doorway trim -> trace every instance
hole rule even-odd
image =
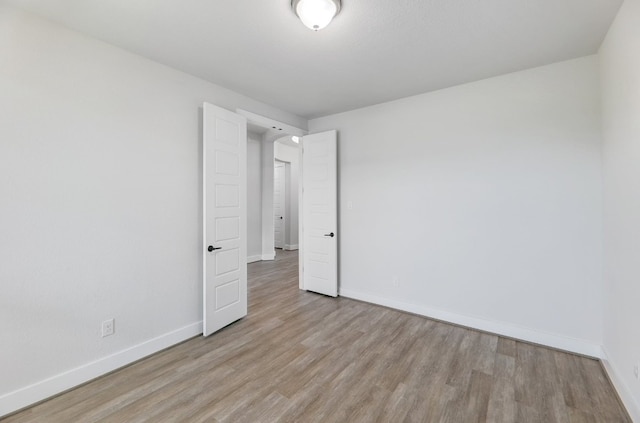
[[[236,109],[236,113],[247,118],[247,121],[252,124],[262,127],[266,129],[270,129],[274,131],[274,136],[282,137],[287,135],[292,136],[299,136],[301,137],[308,134],[308,131],[302,129],[261,115],[241,109]]]

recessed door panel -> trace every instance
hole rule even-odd
[[[234,305],[238,303],[240,298],[240,285],[239,280],[236,279],[220,286],[216,287],[216,310],[219,311],[230,306]]]
[[[215,127],[214,131],[215,133],[216,141],[220,143],[225,144],[236,147],[239,146],[240,140],[238,136],[238,123],[235,118],[227,119],[217,117],[214,118],[215,122]]]
[[[217,174],[235,176],[239,176],[239,159],[237,154],[231,153],[224,151],[215,151],[215,160],[216,172]]]
[[[215,189],[215,206],[219,208],[232,207],[238,207],[240,198],[239,193],[240,188],[236,185],[226,184],[216,184]]]
[[[227,273],[238,270],[240,266],[239,259],[239,249],[235,248],[233,249],[220,250],[215,256],[216,270],[216,276],[221,276]]]
[[[240,234],[240,221],[239,217],[228,217],[222,218],[216,218],[216,242],[222,241],[239,239]]]

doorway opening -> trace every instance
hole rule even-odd
[[[207,336],[247,315],[247,263],[255,261],[270,261],[276,258],[275,214],[279,211],[286,228],[282,227],[277,246],[299,249],[298,258],[299,288],[335,297],[338,293],[337,262],[337,134],[335,130],[307,135],[302,130],[241,110],[236,113],[208,103],[203,104],[203,165],[202,169],[203,207],[203,334]],[[284,164],[279,165],[279,209],[274,209],[274,192],[276,160]],[[299,169],[301,182],[293,189],[295,170]],[[300,203],[292,207],[297,193]],[[301,136],[301,147],[293,140]],[[288,208],[290,219],[284,219]],[[302,235],[298,245],[298,232]],[[287,141],[295,145],[287,147]],[[287,191],[287,175],[290,185]]]
[[[337,198],[337,132],[333,130],[311,134],[299,129],[247,111],[237,110],[239,114],[247,119],[249,161],[248,178],[248,240],[249,251],[247,262],[276,260],[276,245],[284,251],[298,249],[299,265],[299,288],[333,296],[338,296],[338,268],[337,263],[338,251]],[[284,162],[285,176],[288,162],[290,186],[281,190],[289,200],[289,204],[276,209],[274,191],[276,180],[276,162]],[[293,200],[296,196],[299,200],[296,208]],[[299,182],[294,179],[291,175],[298,176]],[[284,206],[285,214],[279,214]]]
[[[298,144],[291,137],[301,137],[305,133],[300,129],[270,122],[263,122],[248,112],[247,161],[248,206],[247,237],[248,252],[247,263],[275,260],[276,248],[284,250],[299,250],[299,209],[298,200],[300,196],[299,177],[301,152]]]

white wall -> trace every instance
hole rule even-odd
[[[605,281],[605,303],[604,346],[613,379],[623,399],[636,421],[640,421],[640,382],[633,374],[633,365],[640,365],[640,332],[638,327],[640,320],[640,87],[640,0],[626,0],[621,9],[600,50],[602,81],[604,146],[603,151],[604,177]]]
[[[340,290],[342,294],[574,351],[599,356],[602,337],[601,269],[602,242],[600,126],[597,59],[593,56],[516,73],[310,121],[310,133],[336,128],[339,132],[340,204]]]
[[[201,177],[200,108],[204,100],[234,110],[239,107],[303,128],[307,124],[303,119],[31,16],[0,5],[0,283],[3,289],[0,298],[0,416],[161,348],[199,333],[201,317]],[[116,318],[116,335],[104,339],[100,335],[101,321]]]
[[[247,191],[248,199],[247,203],[248,207],[247,214],[247,254],[249,262],[257,261],[261,260],[262,254],[262,169],[261,165],[262,157],[262,139],[261,135],[250,132],[248,134],[247,159],[248,163],[247,170]]]
[[[288,163],[287,192],[287,212],[288,218],[285,244],[287,249],[297,249],[299,244],[298,239],[298,212],[299,208],[298,204],[299,190],[299,149],[284,144],[280,142],[275,142],[274,149],[275,158],[281,161]]]

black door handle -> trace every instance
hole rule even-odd
[[[332,232],[329,234],[325,234],[324,236],[328,237],[332,237],[332,238],[336,235]]]
[[[214,247],[211,245],[208,246],[208,251],[211,252],[215,250],[219,250],[223,248],[221,247]]]
[[[282,220],[284,218],[281,216],[278,218]]]

